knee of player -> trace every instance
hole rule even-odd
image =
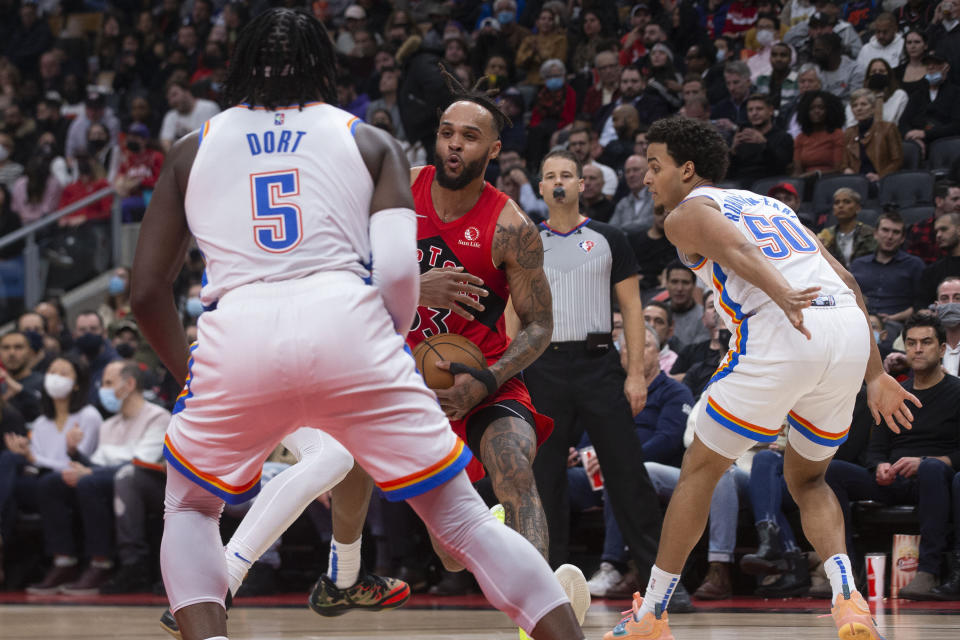
[[[794,498],[799,499],[798,496],[804,492],[820,486],[826,483],[826,479],[828,466],[815,469],[799,469],[795,466],[785,462],[784,469],[784,476],[787,486]]]

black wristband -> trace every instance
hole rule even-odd
[[[455,362],[450,364],[449,372],[455,375],[465,373],[470,375],[477,380],[484,384],[488,392],[488,396],[493,394],[499,389],[495,376],[489,368],[480,369],[474,368],[464,364]]]

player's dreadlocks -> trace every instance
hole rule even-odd
[[[335,55],[332,42],[324,26],[310,14],[300,10],[273,8],[252,20],[240,33],[230,65],[224,93],[228,104],[246,103],[265,107],[269,109],[296,104],[302,108],[305,104],[319,99],[337,105]]]
[[[439,65],[442,76],[451,95],[450,104],[460,101],[468,101],[480,105],[492,115],[498,136],[505,126],[512,126],[512,121],[500,108],[489,93],[478,89],[479,84],[472,89],[466,89],[455,76],[448,72],[442,63]],[[481,82],[486,80],[481,78]]]

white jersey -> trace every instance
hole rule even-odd
[[[821,254],[817,243],[804,228],[794,211],[779,201],[749,191],[700,186],[692,191],[685,200],[701,196],[710,198],[719,206],[721,214],[734,223],[745,238],[760,249],[762,253],[794,288],[821,286],[820,297],[814,305],[834,306],[837,297],[852,293]],[[728,329],[735,334],[741,321],[770,300],[768,295],[733,271],[705,258],[694,264],[681,254],[680,259],[695,272],[700,279],[715,290],[714,304]]]
[[[322,271],[347,271],[368,279],[370,272],[369,210],[374,184],[353,137],[359,119],[340,109],[318,102],[300,108],[281,108],[274,111],[243,106],[232,107],[207,121],[201,129],[199,148],[191,170],[185,201],[187,223],[206,262],[201,299],[205,307],[213,307],[226,292],[251,283],[295,280]]]

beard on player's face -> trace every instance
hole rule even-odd
[[[447,173],[446,159],[454,154],[441,155],[437,152],[434,162],[436,170],[436,180],[440,187],[454,191],[463,189],[477,178],[484,174],[489,153],[489,148],[477,159],[467,163],[460,154],[455,154],[459,157],[461,169],[459,174],[453,174]]]

